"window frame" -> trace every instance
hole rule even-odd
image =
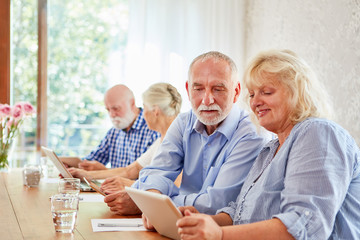
[[[36,147],[36,151],[39,153],[42,145],[47,146],[47,69],[47,0],[38,0],[38,50],[37,85],[38,89],[37,94],[37,114]],[[11,0],[2,0],[0,3],[0,15],[3,16],[0,20],[0,39],[0,87],[0,103],[6,104],[10,104],[11,96],[11,74],[10,72],[11,66],[10,62],[11,58],[10,52],[11,46],[11,21],[10,17],[11,7]]]
[[[0,73],[1,71],[0,78],[0,102],[10,104],[10,0],[4,0],[0,2],[0,15],[2,16],[0,19],[0,30],[1,28],[0,35]]]

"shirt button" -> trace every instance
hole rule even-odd
[[[307,216],[311,213],[309,211],[305,211],[305,215]]]

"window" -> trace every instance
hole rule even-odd
[[[60,155],[74,155],[85,156],[96,146],[103,137],[110,126],[103,102],[103,95],[107,88],[119,82],[123,76],[124,51],[127,41],[128,19],[128,0],[80,0],[76,1],[68,0],[47,0],[47,145],[55,150]],[[11,102],[29,101],[36,107],[37,95],[37,53],[38,49],[37,28],[37,2],[32,0],[12,0],[11,38],[12,50],[12,64],[11,79],[12,83]],[[36,119],[33,120],[23,127],[15,151],[15,160],[11,166],[22,166],[24,162],[35,161],[36,157]]]
[[[37,52],[38,48],[37,33],[37,16],[36,12],[37,6],[36,1],[24,0],[12,0],[11,24],[11,75],[11,105],[20,101],[28,101],[36,107],[37,91]],[[27,119],[21,129],[20,133],[15,142],[15,149],[12,149],[14,153],[11,159],[10,166],[15,167],[22,166],[24,161],[35,159],[36,122],[36,118]]]

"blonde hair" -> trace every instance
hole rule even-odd
[[[309,117],[318,117],[331,118],[332,114],[332,107],[327,93],[315,74],[305,61],[289,50],[269,50],[261,52],[254,57],[245,70],[243,79],[244,85],[247,89],[251,89],[255,87],[259,87],[265,82],[269,81],[271,79],[275,79],[289,91],[290,98],[289,103],[292,110],[289,118],[294,124],[302,121]]]
[[[190,83],[192,72],[193,66],[196,62],[200,61],[203,62],[209,59],[213,59],[215,62],[218,61],[225,61],[229,66],[231,70],[231,78],[234,84],[237,82],[238,76],[238,71],[235,63],[231,58],[224,54],[216,51],[211,51],[200,55],[194,59],[190,65],[188,73],[188,80]]]
[[[181,96],[175,87],[170,84],[166,83],[157,83],[150,86],[142,95],[143,101],[145,105],[152,109],[157,105],[163,113],[167,116],[175,116],[179,114],[181,108],[182,100]]]

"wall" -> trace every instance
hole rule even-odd
[[[187,111],[191,108],[185,88],[185,84],[189,65],[194,58],[203,53],[213,50],[222,52],[234,59],[239,67],[243,66],[244,26],[245,0],[183,0],[179,1],[161,0],[130,0],[130,16],[126,67],[124,83],[134,91],[138,106],[142,105],[141,93],[146,90],[150,83],[165,82],[173,84],[179,91],[183,98],[183,104],[182,111]]]
[[[329,1],[323,0],[305,0],[301,1],[293,0],[247,0],[245,11],[246,24],[245,35],[245,63],[259,51],[271,48],[289,48],[304,58],[315,71],[323,82],[332,98],[336,115],[334,120],[347,129],[360,145],[360,19],[360,1],[356,0]]]

